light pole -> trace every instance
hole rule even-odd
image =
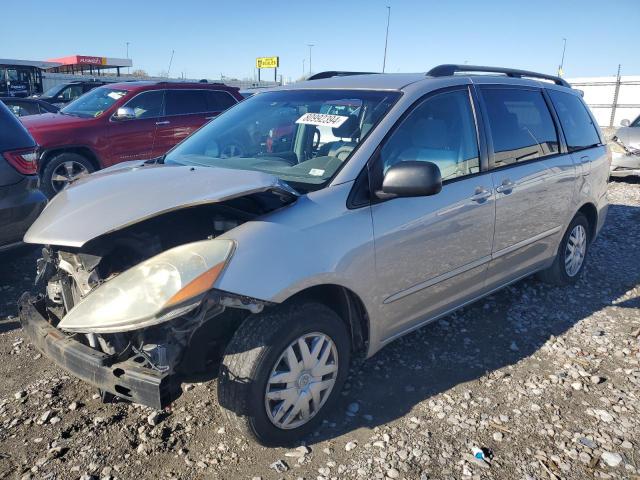
[[[304,78],[305,72],[305,65],[306,59],[303,58],[302,61],[302,75]]]
[[[307,45],[309,48],[309,74],[311,74],[312,70],[312,47],[316,46],[314,45],[316,44],[307,44]]]
[[[391,7],[389,6],[385,6],[388,10],[387,24],[386,28],[385,43],[384,51],[383,66],[382,73],[385,73],[386,63],[387,50],[388,38],[389,29],[390,15]]]
[[[127,41],[126,44],[126,58],[129,59],[129,46],[130,42]],[[128,65],[127,70],[128,68],[128,74],[130,74],[130,68]]]
[[[560,78],[563,74],[563,67],[565,55],[567,40],[566,38],[563,38],[563,49],[562,53],[561,62],[558,68],[558,75]]]

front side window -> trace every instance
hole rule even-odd
[[[60,110],[60,113],[70,115],[81,117],[98,117],[101,115],[117,101],[131,92],[126,90],[113,88],[101,87],[93,90],[75,100]]]
[[[201,90],[167,90],[166,95],[166,105],[165,109],[166,115],[178,115],[200,113],[208,111],[207,102],[205,91]]]
[[[152,91],[144,92],[136,96],[124,105],[124,106],[132,109],[137,119],[154,118],[158,117],[161,115],[164,92],[163,90],[154,90]]]
[[[558,138],[554,123],[541,91],[509,88],[487,88],[481,90],[487,112],[494,150],[494,168],[557,154],[559,150]]]
[[[467,89],[441,93],[428,98],[414,109],[391,135],[381,150],[380,157],[383,173],[394,164],[404,161],[426,161],[434,163],[440,168],[443,181],[465,176],[479,172],[479,154],[475,122]]]
[[[547,90],[550,96],[559,118],[567,143],[568,150],[571,152],[598,145],[600,144],[600,139],[595,126],[590,116],[581,100],[576,96],[566,93],[553,90]]]
[[[357,90],[305,90],[262,92],[234,106],[186,139],[166,155],[165,162],[172,163],[262,171],[272,174],[289,183],[295,188],[305,191],[321,188],[326,185],[371,130],[384,116],[399,97],[399,92]],[[345,102],[352,106],[356,101],[359,108],[352,109],[330,110],[335,106]],[[337,113],[323,113],[331,110]]]

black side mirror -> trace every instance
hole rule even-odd
[[[435,163],[418,161],[404,161],[395,164],[388,169],[384,177],[382,187],[382,191],[375,194],[380,198],[405,197],[427,196],[438,194],[442,188],[442,179],[440,169]]]

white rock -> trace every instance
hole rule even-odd
[[[606,451],[602,453],[601,457],[604,462],[609,466],[612,467],[616,467],[622,462],[622,458],[621,455],[616,453]]]
[[[353,450],[357,447],[357,443],[353,441],[349,441],[345,446],[345,450],[348,452]]]

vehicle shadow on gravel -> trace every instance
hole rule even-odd
[[[640,225],[640,208],[611,204],[608,224],[591,248],[584,276],[575,286],[555,287],[542,283],[533,277],[519,282],[390,344],[372,358],[355,363],[337,407],[307,441],[310,445],[335,438],[361,428],[372,429],[409,414],[417,404],[460,385],[486,377],[495,380],[509,376],[509,367],[535,354],[552,337],[559,336],[595,312],[613,304],[623,308],[638,308],[639,298],[617,303],[617,299],[640,282],[640,270],[625,259],[640,258],[640,242],[627,242],[630,224]],[[625,251],[624,259],[615,252]]]
[[[17,305],[18,300],[24,291],[33,290],[36,265],[36,260],[39,255],[38,248],[28,247],[25,247],[8,252],[0,253],[0,333],[19,327],[19,322],[13,320],[5,321],[5,318],[9,316],[16,316],[18,312]]]

